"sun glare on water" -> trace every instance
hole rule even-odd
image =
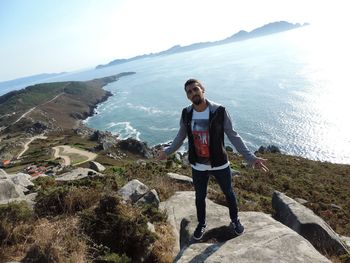
[[[324,31],[316,27],[311,26],[299,34],[300,38],[292,40],[299,47],[306,65],[299,74],[306,80],[305,92],[301,92],[303,113],[309,118],[308,127],[308,138],[304,138],[306,142],[311,141],[315,144],[319,145],[320,150],[330,156],[335,162],[350,163],[350,125],[349,118],[345,117],[350,113],[350,91],[349,66],[350,61],[349,40],[344,37],[341,30]],[[343,157],[340,159],[338,155],[340,150]],[[317,150],[314,157],[317,159]]]

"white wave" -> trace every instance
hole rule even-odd
[[[119,123],[111,122],[106,125],[106,129],[109,129],[117,125],[119,125],[117,124]]]
[[[125,139],[131,137],[137,139],[135,140],[140,140],[140,137],[141,133],[131,126],[130,122],[120,122],[116,123],[113,123],[113,127],[115,127],[115,128],[114,132],[118,133],[120,138],[123,139]]]
[[[146,112],[150,114],[162,113],[162,111],[154,107],[147,107],[140,105],[134,105],[131,103],[127,103],[126,106],[132,109],[133,109]]]

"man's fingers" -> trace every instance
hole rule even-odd
[[[262,165],[261,168],[264,172],[268,172],[270,170],[264,165]]]
[[[269,169],[268,169],[266,165],[265,167],[265,162],[268,160],[266,159],[259,158],[253,165],[253,168],[260,169],[261,169],[265,172],[269,171]]]

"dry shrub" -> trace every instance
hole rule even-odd
[[[84,209],[88,208],[92,206],[98,202],[100,196],[100,192],[94,189],[89,188],[85,187],[80,187],[82,188],[71,189],[64,198],[64,201],[65,211],[69,213],[75,213],[76,211],[80,211]]]
[[[29,241],[28,240],[29,235],[32,231],[33,226],[32,224],[24,223],[17,223],[11,222],[7,220],[1,220],[0,223],[0,245],[15,245]]]
[[[32,232],[31,231],[31,224],[30,224],[33,220],[33,213],[30,209],[27,203],[25,201],[21,202],[13,202],[4,205],[0,205],[0,245],[13,245],[18,244],[27,240],[28,233]]]
[[[67,218],[61,219],[51,222],[46,219],[39,219],[36,223],[34,230],[31,237],[34,242],[31,245],[28,252],[23,261],[24,262],[78,262],[87,262],[87,246],[85,242],[85,238],[79,231],[79,220],[75,217],[69,217]]]
[[[120,255],[124,254],[135,262],[147,256],[148,249],[154,242],[156,238],[154,233],[150,232],[147,225],[147,218],[141,214],[139,210],[131,206],[124,204],[115,196],[105,196],[100,200],[100,204],[95,210],[83,212],[81,216],[81,224],[84,231],[92,240],[95,244],[104,246],[109,248],[110,252],[115,253]],[[102,256],[100,251],[99,254],[94,257]]]
[[[30,209],[28,205],[25,201],[20,201],[22,202],[13,202],[6,204],[0,205],[0,220],[5,219],[6,219],[14,223],[25,222],[32,220],[33,216],[32,210]]]
[[[0,262],[7,262],[16,261],[20,262],[23,257],[28,249],[28,244],[24,243],[25,244],[18,244],[10,246],[6,245],[1,245],[0,248]]]
[[[99,200],[100,192],[96,189],[85,187],[80,187],[58,186],[60,187],[55,187],[43,192],[40,192],[35,205],[35,211],[37,215],[42,216],[54,216],[62,214],[72,214],[76,212],[90,207],[96,203]]]
[[[172,227],[171,225],[165,223],[161,223],[156,225],[155,226],[158,237],[153,246],[150,257],[148,261],[148,262],[152,262],[167,263],[173,262],[173,255],[174,253],[173,248],[175,243],[175,239]]]
[[[154,175],[152,179],[153,180],[145,183],[151,188],[154,188],[157,192],[161,200],[166,200],[172,196],[176,191],[193,191],[194,189],[192,185],[192,184],[171,179],[165,175]]]
[[[65,210],[64,203],[64,197],[68,194],[69,190],[67,187],[65,187],[59,186],[59,187],[50,188],[40,192],[39,193],[36,199],[36,203],[34,209],[35,209],[35,213],[39,216],[53,216],[63,214]]]

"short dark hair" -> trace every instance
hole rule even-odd
[[[185,83],[184,86],[184,90],[187,91],[186,88],[188,86],[194,83],[198,83],[202,90],[204,91],[204,87],[201,82],[197,79],[191,78],[192,79],[188,79]]]

